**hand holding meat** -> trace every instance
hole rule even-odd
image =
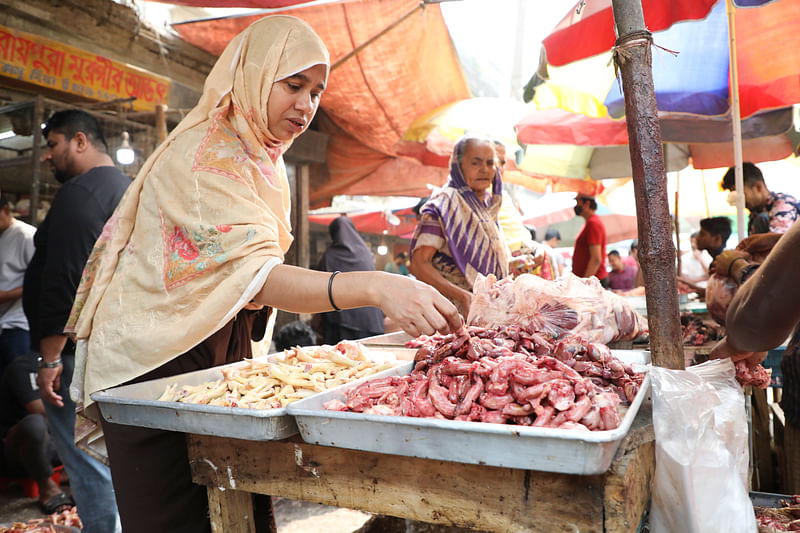
[[[711,359],[729,358],[735,363],[736,377],[737,381],[743,386],[751,386],[759,388],[767,388],[771,381],[771,372],[763,367],[760,363],[766,359],[767,352],[744,352],[732,346],[725,337],[715,345],[709,355]]]
[[[711,359],[731,358],[733,362],[746,361],[749,367],[760,363],[767,357],[767,352],[744,352],[737,349],[728,343],[727,337],[723,337],[712,349],[709,355]]]
[[[430,335],[436,332],[448,333],[462,327],[463,321],[454,305],[433,288],[426,284],[412,279],[399,276],[391,276],[391,282],[381,288],[378,307],[395,323],[411,336]]]
[[[741,250],[726,250],[717,256],[717,258],[711,263],[709,271],[713,274],[718,274],[724,276],[730,276],[734,261],[737,261],[741,259],[745,261],[739,261],[741,263],[746,264],[745,262],[750,259],[750,254]]]

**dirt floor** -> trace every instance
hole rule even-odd
[[[440,526],[385,516],[378,516],[358,511],[281,498],[273,498],[278,533],[465,533],[481,533],[460,528]],[[45,517],[36,499],[25,498],[21,487],[11,483],[4,492],[0,492],[0,526],[16,522],[24,522],[31,519]],[[62,484],[62,489],[69,494],[69,484]]]
[[[276,519],[279,533],[315,533],[323,531],[327,533],[351,533],[359,529],[370,519],[371,515],[353,510],[330,507],[322,505],[279,498],[275,498],[274,503]],[[16,521],[22,522],[35,518],[45,517],[39,506],[38,501],[34,499],[25,498],[21,488],[16,485],[10,485],[4,493],[0,492],[0,524],[9,524]],[[69,493],[69,486],[63,485],[63,490]]]

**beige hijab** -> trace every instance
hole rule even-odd
[[[201,100],[145,164],[101,234],[86,265],[66,331],[79,339],[71,397],[87,406],[93,392],[123,383],[158,367],[195,346],[226,324],[261,288],[271,267],[281,262],[292,241],[289,212],[290,196],[282,154],[291,143],[280,143],[268,129],[267,104],[273,83],[317,64],[330,65],[326,47],[308,24],[291,16],[273,16],[255,22],[229,43],[207,78]]]

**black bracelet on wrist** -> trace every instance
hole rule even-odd
[[[334,310],[341,311],[341,310],[334,302],[332,296],[332,286],[333,280],[336,275],[341,272],[337,270],[332,273],[329,278],[328,287],[328,293],[329,301]]]
[[[761,265],[757,264],[751,264],[742,268],[739,283],[740,285],[746,282],[758,268]]]
[[[729,265],[727,273],[728,277],[732,277],[732,274],[731,276],[733,265],[738,261],[744,261],[746,260],[742,257],[738,257],[732,261]]]

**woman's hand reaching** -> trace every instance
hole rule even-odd
[[[455,306],[435,289],[427,284],[406,277],[387,274],[385,283],[379,288],[378,301],[378,307],[398,326],[414,338],[420,335],[430,335],[438,331],[442,333],[448,333],[456,330],[463,325],[463,320]]]

